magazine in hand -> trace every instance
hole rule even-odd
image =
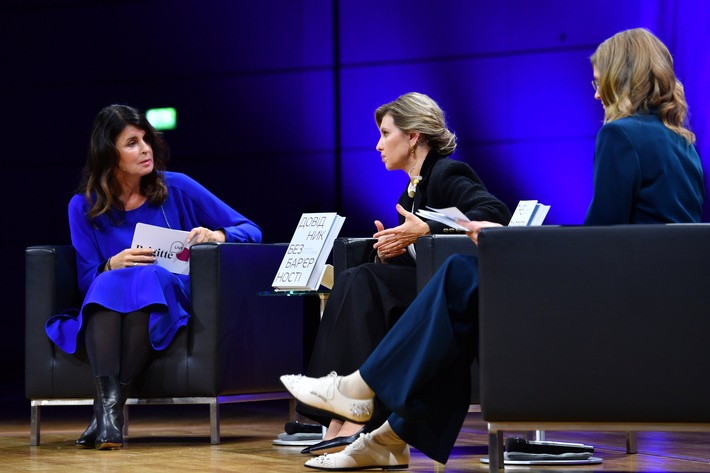
[[[156,264],[163,267],[176,274],[189,274],[189,259],[190,253],[189,249],[191,245],[186,241],[189,231],[176,230],[142,223],[138,223],[135,229],[133,239],[131,244],[131,248],[150,248],[154,250],[154,255],[156,258]]]
[[[272,284],[276,290],[290,291],[299,290],[317,290],[320,286],[327,267],[326,261],[332,249],[333,243],[343,224],[345,218],[334,213],[303,213]]]

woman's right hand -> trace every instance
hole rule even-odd
[[[109,265],[112,270],[130,267],[147,265],[151,265],[155,263],[157,257],[153,256],[154,250],[150,248],[128,248],[109,258]]]
[[[418,238],[430,233],[430,228],[425,222],[414,214],[406,210],[398,203],[396,207],[397,212],[404,217],[404,222],[399,226],[389,229],[385,229],[382,223],[378,220],[374,221],[378,231],[372,236],[378,240],[374,245],[378,256],[381,260],[394,258],[405,253],[408,246],[415,243]]]

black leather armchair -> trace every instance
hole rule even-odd
[[[288,244],[207,243],[193,246],[190,261],[192,300],[191,318],[187,327],[180,330],[168,348],[158,353],[142,375],[132,383],[127,406],[141,404],[204,404],[210,406],[210,437],[212,445],[220,443],[219,420],[219,405],[229,403],[292,398],[278,381],[282,373],[303,371],[303,302],[299,298],[259,296],[259,292],[269,290]],[[25,387],[26,396],[31,402],[31,446],[40,443],[40,415],[42,406],[89,405],[93,403],[92,374],[84,352],[79,349],[75,355],[65,354],[49,340],[44,331],[47,318],[65,309],[80,306],[81,300],[77,284],[74,248],[70,245],[29,247],[26,251],[26,345]]]
[[[464,254],[477,255],[477,249],[469,237],[461,234],[451,235],[436,234],[419,238],[415,244],[417,259],[417,287],[420,291],[448,257],[454,254]],[[372,262],[374,257],[372,246],[376,240],[371,238],[339,238],[334,241],[333,256],[334,271],[336,276],[345,269],[367,262]],[[477,359],[471,366],[472,379],[471,404],[475,406],[472,411],[478,410],[477,406],[480,402],[479,365]]]
[[[710,361],[708,346],[710,299],[710,224],[687,225],[644,225],[601,227],[524,227],[483,230],[479,236],[481,403],[483,419],[488,423],[490,472],[503,467],[503,432],[536,429],[626,431],[628,453],[636,452],[636,431],[710,431],[710,378],[705,374]]]

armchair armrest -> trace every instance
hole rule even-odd
[[[81,307],[81,298],[77,282],[75,252],[71,245],[43,245],[27,247],[25,254],[25,389],[27,398],[45,397],[50,390],[55,396],[70,395],[71,390],[83,385],[91,393],[91,381],[88,369],[81,361],[83,353],[78,352],[76,357],[65,353],[55,347],[45,332],[45,324],[50,317],[67,309]]]
[[[417,261],[417,289],[421,290],[446,259],[453,254],[466,254],[477,255],[476,245],[465,235],[449,235],[438,234],[430,235],[419,238],[416,243]],[[344,270],[368,262],[372,262],[370,259],[373,253],[373,245],[377,240],[373,238],[346,238],[342,237],[335,240],[333,250],[333,260],[335,276]]]
[[[191,250],[192,320],[194,331],[209,332],[195,337],[191,348],[193,360],[205,359],[212,363],[216,360],[222,361],[219,369],[210,369],[215,375],[214,383],[221,384],[221,391],[230,393],[276,391],[283,389],[279,381],[279,374],[302,371],[304,367],[303,352],[303,302],[299,298],[258,296],[258,292],[271,290],[273,280],[289,244],[221,243],[195,245]]]
[[[337,277],[339,273],[346,269],[368,262],[373,262],[370,259],[373,249],[373,245],[377,240],[373,238],[349,238],[341,237],[334,240],[333,255],[334,277]]]
[[[418,239],[415,245],[417,256],[417,290],[421,291],[441,265],[448,257],[454,254],[460,254],[477,255],[477,248],[468,236],[459,234],[453,235],[435,234],[425,236]]]

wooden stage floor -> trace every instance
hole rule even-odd
[[[29,447],[29,402],[4,405],[0,414],[0,472],[95,473],[129,472],[146,473],[250,472],[269,473],[317,471],[302,466],[308,456],[300,454],[301,447],[279,447],[272,445],[272,440],[281,432],[288,417],[288,405],[286,401],[265,402],[222,406],[221,424],[222,444],[213,446],[209,442],[209,414],[207,406],[135,406],[130,408],[130,434],[123,449],[111,451],[74,448],[73,441],[85,427],[90,417],[90,407],[45,407],[42,412],[41,446]],[[639,454],[629,455],[625,454],[625,437],[623,433],[585,432],[547,432],[547,440],[581,442],[595,446],[595,456],[604,459],[599,465],[538,467],[508,466],[506,471],[527,472],[579,472],[588,471],[619,472],[710,472],[710,433],[639,433],[638,444]],[[470,413],[447,465],[438,464],[413,449],[409,472],[485,472],[489,468],[479,460],[487,455],[486,427],[479,413]]]

